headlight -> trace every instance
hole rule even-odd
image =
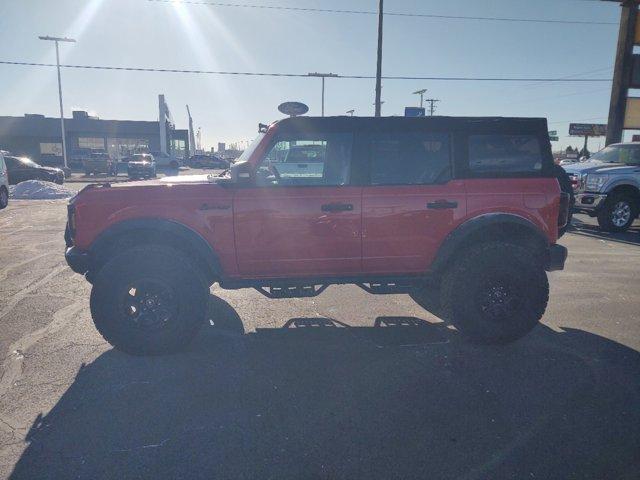
[[[608,179],[608,175],[596,174],[588,174],[586,178],[586,182],[585,189],[591,191],[599,191],[604,185]]]

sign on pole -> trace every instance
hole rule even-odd
[[[551,136],[557,136],[557,131],[555,130],[551,131],[548,131],[548,134]]]
[[[405,107],[405,117],[424,117],[425,115],[425,108],[421,107]]]
[[[573,136],[605,136],[607,132],[607,124],[587,124],[571,123],[569,129],[569,134]]]
[[[559,141],[559,137],[557,136],[551,136],[549,137],[550,141]]]

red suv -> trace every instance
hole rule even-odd
[[[141,184],[89,185],[69,203],[66,258],[71,268],[92,282],[91,311],[97,329],[116,348],[134,354],[158,354],[177,351],[189,342],[205,319],[209,288],[216,281],[225,289],[253,288],[273,299],[316,296],[330,284],[354,284],[373,294],[409,294],[417,303],[451,324],[470,339],[486,343],[507,343],[524,335],[538,323],[545,310],[550,292],[545,271],[562,269],[568,250],[555,243],[566,224],[569,200],[558,184],[545,119],[513,118],[418,118],[296,117],[260,127],[260,135],[226,174],[169,177]],[[313,158],[287,153],[302,150],[315,152]]]

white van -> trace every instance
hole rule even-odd
[[[3,154],[4,153],[0,152],[0,209],[4,209],[8,205],[9,195],[9,184],[7,168],[4,159]]]

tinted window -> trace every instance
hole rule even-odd
[[[430,184],[447,181],[451,177],[449,134],[439,133],[408,133],[404,132],[380,135],[373,138],[370,144],[371,166],[371,185],[397,185]]]
[[[537,137],[533,135],[471,135],[469,139],[469,168],[472,173],[485,174],[541,173],[543,164],[540,143]]]
[[[353,134],[336,134],[301,135],[279,140],[273,145],[260,165],[257,172],[257,184],[261,186],[278,185],[309,186],[314,185],[337,186],[349,184]]]
[[[6,157],[5,156],[5,160],[7,168],[7,169],[12,170],[14,170],[22,167],[20,163],[16,158]]]

